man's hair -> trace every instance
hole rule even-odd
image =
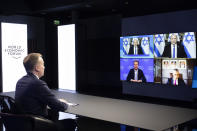
[[[140,44],[139,41],[139,39],[137,38],[133,38],[131,44],[134,45],[134,41],[137,40],[138,46]]]
[[[171,36],[171,37],[174,36],[176,37],[176,40],[178,36],[176,36],[178,35],[173,33]]]
[[[38,61],[39,57],[43,57],[42,56],[40,53],[32,53],[28,54],[25,58],[24,57],[23,64],[25,68],[26,72],[30,72],[33,71],[34,68]]]
[[[180,71],[176,68],[176,69],[173,70],[177,72],[178,72]]]
[[[139,66],[139,61],[138,60],[134,60],[133,64],[134,63],[137,62]]]

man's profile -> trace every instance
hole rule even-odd
[[[23,113],[28,114],[40,116],[49,119],[53,118],[55,117],[51,117],[48,111],[47,106],[51,108],[51,110],[57,111],[64,111],[68,108],[68,104],[67,101],[62,99],[58,100],[48,87],[48,85],[43,81],[39,79],[43,76],[44,76],[44,71],[45,67],[44,65],[44,61],[41,54],[39,53],[30,53],[29,55],[24,58],[23,63],[24,66],[27,73],[27,74],[20,79],[18,81],[16,85],[15,100],[19,107],[22,109]],[[62,130],[66,129],[71,130],[71,128],[75,128],[75,123],[73,122],[72,121],[73,125],[66,125],[66,123],[63,124],[64,127],[57,126],[58,130]],[[56,125],[60,125],[59,123]]]
[[[136,55],[143,54],[143,52],[141,46],[140,46],[138,38],[133,38],[133,40],[130,46],[130,48],[128,54]]]
[[[178,35],[174,33],[175,34],[171,34],[170,38],[170,42],[169,44],[165,46],[164,51],[162,55],[162,57],[177,58],[186,58],[187,56],[184,49],[183,45],[181,45],[180,41],[179,43],[177,39]]]
[[[139,66],[139,61],[135,60],[134,63],[134,67],[135,68],[131,69],[130,70],[127,77],[127,81],[136,82],[146,82],[146,79],[142,70],[138,68]]]
[[[173,76],[169,78],[167,84],[172,85],[180,85],[184,86],[185,85],[185,81],[184,83],[183,79],[180,78],[180,74],[178,69],[174,69],[173,72]]]

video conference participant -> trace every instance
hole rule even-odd
[[[53,114],[49,114],[47,107],[48,106],[53,110],[57,112],[55,115],[58,115],[58,110],[59,111],[65,111],[68,107],[67,101],[63,99],[58,100],[48,87],[48,85],[43,81],[38,78],[40,78],[44,75],[44,71],[45,67],[44,66],[44,62],[41,54],[37,53],[30,53],[29,55],[24,58],[23,62],[27,75],[24,76],[20,79],[19,79],[16,85],[15,99],[17,104],[22,110],[25,114],[30,114],[40,116],[48,119],[53,118],[56,118],[56,116],[51,116]],[[58,131],[65,130],[74,130],[74,129],[76,125],[75,121],[71,120],[72,119],[68,119],[66,120],[58,121],[56,122],[58,130]],[[54,119],[52,120],[55,121]]]
[[[184,86],[185,84],[184,80],[180,78],[180,74],[178,69],[174,69],[173,73],[173,77],[168,79],[168,80],[167,84],[172,85],[177,85]]]
[[[172,34],[171,34],[170,38],[170,42],[166,47],[165,45],[164,51],[162,55],[162,57],[177,58],[186,58],[187,56],[184,49],[183,45],[181,45],[181,43],[177,41],[178,37],[176,33]]]
[[[146,82],[146,79],[142,70],[138,68],[139,66],[139,61],[135,60],[134,63],[134,67],[135,68],[131,69],[130,70],[127,77],[127,81],[136,82]]]
[[[139,54],[143,54],[143,52],[141,46],[140,46],[138,38],[133,38],[132,42],[130,46],[129,53],[127,54],[138,55]]]

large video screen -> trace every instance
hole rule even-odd
[[[120,80],[123,81],[139,83],[157,83],[170,85],[175,86],[188,87],[192,87],[194,67],[196,66],[196,32],[182,32],[178,33],[172,33],[158,34],[148,35],[128,36],[124,36],[120,37]]]

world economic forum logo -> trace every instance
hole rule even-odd
[[[16,45],[8,45],[6,49],[5,48],[5,53],[7,53],[7,55],[13,57],[11,58],[17,59],[21,58],[21,57],[23,54],[25,50],[22,46]]]

